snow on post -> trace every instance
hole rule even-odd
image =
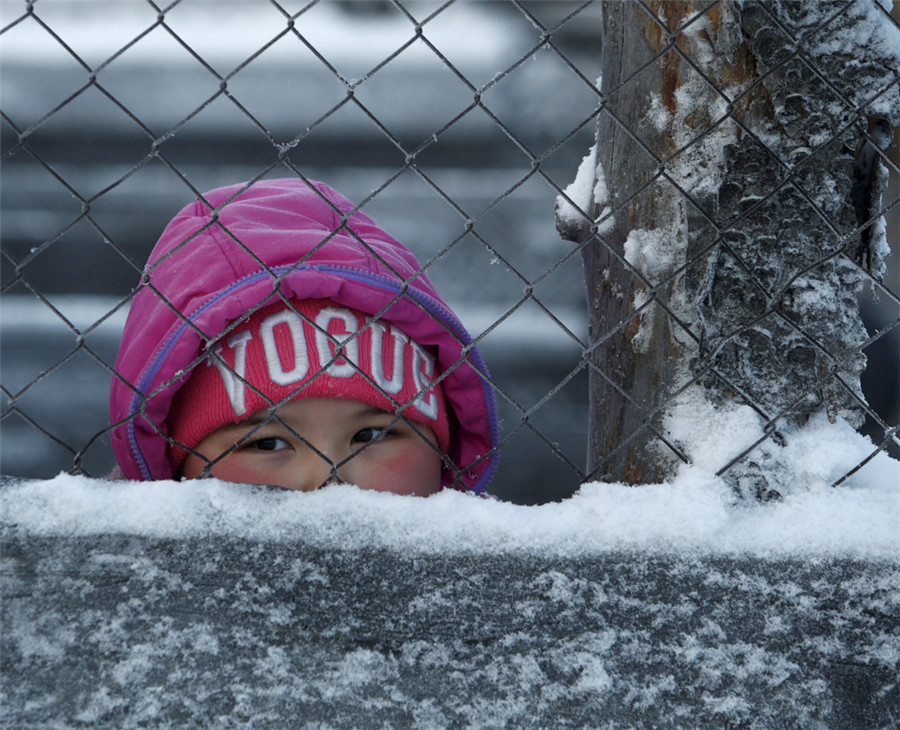
[[[900,33],[889,17],[889,5],[872,0],[814,2],[723,2],[716,4],[655,0],[644,2],[604,2],[601,101],[595,144],[556,207],[561,235],[582,245],[591,336],[589,478],[647,484],[669,478],[677,461],[691,461],[691,443],[682,439],[673,415],[677,410],[749,408],[769,438],[745,457],[718,466],[741,495],[775,499],[785,490],[777,472],[781,445],[817,412],[859,426],[864,403],[858,380],[866,362],[861,350],[866,337],[855,298],[868,279],[881,277],[887,249],[879,203],[888,176],[880,159],[900,116]]]

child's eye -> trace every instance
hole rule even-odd
[[[253,441],[247,444],[245,448],[262,451],[270,452],[279,451],[289,447],[289,445],[284,439],[273,437],[269,437]]]
[[[377,439],[389,435],[390,429],[371,427],[367,427],[357,432],[353,437],[353,443],[368,443]]]

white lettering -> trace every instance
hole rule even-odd
[[[285,386],[298,382],[305,377],[309,369],[309,361],[303,329],[303,323],[299,316],[292,310],[286,309],[268,316],[260,323],[260,335],[265,353],[270,380],[278,385]],[[274,331],[275,327],[282,324],[287,325],[291,336],[293,352],[293,366],[285,371],[278,353]]]
[[[417,393],[411,405],[428,419],[436,420],[439,409],[438,394],[432,389],[436,364],[434,356],[392,324],[384,322],[370,322],[371,376],[376,386],[389,396],[403,392],[406,379],[405,358],[407,349],[411,350],[412,381]],[[304,330],[304,320],[292,310],[286,308],[267,316],[259,325],[259,337],[264,353],[269,378],[273,384],[284,387],[304,381],[313,366],[307,347],[308,332]],[[358,373],[359,351],[356,314],[345,308],[325,307],[315,318],[315,342],[318,367],[331,377],[348,378]],[[221,377],[228,398],[236,417],[246,414],[246,391],[247,346],[253,339],[252,330],[243,330],[230,336],[225,343],[234,351],[233,368],[222,357],[223,344],[218,345],[207,359],[207,365],[215,365]],[[285,352],[286,362],[278,352],[278,341],[286,350],[288,343],[282,326],[287,327],[292,353]]]
[[[414,407],[427,418],[434,420],[438,415],[438,399],[434,391],[425,393],[431,385],[435,367],[435,362],[432,356],[414,341],[410,341],[413,353],[412,364],[412,372],[416,389],[420,394],[413,402]]]
[[[372,377],[377,386],[387,394],[397,394],[403,389],[404,352],[404,344],[410,340],[403,332],[391,326],[389,328],[390,334],[393,338],[392,365],[392,375],[390,380],[385,376],[383,358],[383,336],[386,330],[379,322],[372,322],[371,327],[371,347]]]
[[[327,307],[322,309],[316,317],[315,323],[317,327],[316,336],[316,343],[319,359],[319,365],[329,375],[343,378],[352,377],[358,370],[358,342],[356,338],[350,339],[357,328],[356,318],[350,310],[333,307]],[[332,362],[334,356],[331,346],[334,340],[344,347],[342,353],[345,363]],[[328,334],[330,323],[337,320],[342,322],[346,331],[342,334]]]
[[[234,368],[229,367],[221,357],[221,345],[216,348],[211,356],[207,358],[207,366],[215,365],[222,378],[226,393],[236,416],[242,416],[246,411],[244,392],[244,383],[246,368],[246,352],[247,344],[252,338],[252,334],[249,329],[232,335],[227,341],[227,345],[235,350]]]

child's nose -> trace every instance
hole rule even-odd
[[[326,455],[307,449],[297,460],[293,472],[290,485],[284,485],[299,491],[313,491],[329,483],[342,481],[339,471]]]

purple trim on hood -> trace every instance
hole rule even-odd
[[[128,438],[131,445],[133,455],[145,480],[153,480],[153,476],[139,447],[135,433],[135,421],[139,413],[138,407],[143,398],[141,394],[146,392],[152,384],[159,370],[166,361],[173,348],[180,338],[188,328],[190,323],[194,323],[198,316],[223,299],[236,291],[261,279],[269,278],[272,274],[263,270],[254,275],[247,276],[237,282],[228,289],[219,292],[206,303],[193,312],[171,333],[155,356],[148,364],[147,368],[137,384],[138,392],[135,392],[128,410]],[[291,267],[278,267],[289,271]],[[283,273],[276,270],[272,269],[277,273]]]

